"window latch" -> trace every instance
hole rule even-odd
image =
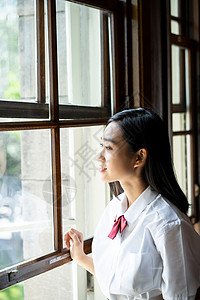
[[[20,270],[14,269],[12,270],[10,270],[7,272],[8,276],[9,282],[14,280],[19,271]]]

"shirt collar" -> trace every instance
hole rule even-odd
[[[132,204],[128,209],[128,201],[126,196],[124,192],[123,197],[121,201],[117,215],[117,217],[124,215],[124,216],[128,223],[133,223],[138,217],[141,213],[147,206],[149,204],[155,199],[158,194],[158,193],[153,190],[149,185],[145,190]]]

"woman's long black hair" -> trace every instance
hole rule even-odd
[[[178,184],[174,173],[168,134],[163,121],[157,114],[149,110],[141,108],[125,110],[115,114],[109,119],[107,125],[114,121],[118,123],[122,131],[123,137],[130,147],[131,152],[135,152],[144,147],[148,153],[146,162],[144,168],[144,176],[146,181],[152,188],[179,208],[182,212],[187,213],[188,207],[189,205],[186,197]],[[110,184],[111,190],[116,197],[121,191],[123,191],[118,181]]]

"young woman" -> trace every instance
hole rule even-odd
[[[139,108],[119,112],[109,120],[102,138],[102,150],[99,155],[100,173],[102,181],[109,183],[115,196],[113,200],[108,204],[96,230],[92,247],[92,258],[87,256],[83,251],[83,234],[74,229],[70,229],[65,235],[65,241],[73,259],[96,276],[102,290],[108,299],[123,300],[127,299],[178,300],[195,299],[197,289],[200,285],[200,237],[194,230],[186,214],[188,209],[188,202],[177,182],[173,170],[168,135],[163,123],[159,116],[149,110]]]

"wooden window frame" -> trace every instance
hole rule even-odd
[[[30,119],[30,118],[39,119],[52,120],[54,114],[53,113],[54,105],[52,105],[51,99],[55,99],[55,103],[58,100],[54,97],[58,97],[58,83],[53,79],[58,76],[57,63],[57,59],[53,59],[57,54],[56,21],[56,12],[54,12],[50,6],[53,2],[48,0],[48,23],[49,53],[50,93],[50,117],[49,114],[49,104],[46,103],[45,94],[45,37],[44,3],[44,1],[36,0],[36,13],[37,59],[37,95],[36,102],[27,102],[0,100],[0,117]],[[108,71],[104,79],[104,73],[101,78],[102,84],[102,96],[101,107],[97,107],[80,105],[58,105],[60,115],[60,119],[86,119],[84,118],[96,119],[109,118],[111,111],[110,101],[111,101],[108,89],[110,75]],[[108,45],[106,46],[108,35],[106,32],[101,35],[102,42],[103,70],[105,71],[110,69],[108,67],[109,63],[109,54]],[[110,9],[114,10],[117,2],[118,1],[114,0],[108,2],[108,6],[103,0],[103,3],[96,3],[92,6],[110,12]],[[67,1],[87,5],[92,3],[94,1]],[[104,30],[106,26],[105,16],[102,21]],[[106,85],[106,93],[104,93],[105,87]],[[114,5],[110,5],[113,1]]]
[[[50,72],[49,76],[50,92],[50,104],[45,103],[45,63],[43,58],[45,57],[44,18],[44,1],[36,0],[36,16],[37,36],[37,99],[38,103],[32,103],[0,100],[0,117],[34,119],[21,122],[17,121],[5,122],[0,122],[0,131],[47,129],[51,129],[52,166],[53,198],[54,224],[54,245],[55,251],[44,256],[17,264],[5,269],[0,270],[0,290],[4,289],[35,276],[62,265],[71,261],[69,250],[63,248],[62,235],[62,222],[61,175],[60,140],[60,129],[74,127],[87,126],[104,125],[110,116],[111,112],[106,100],[102,102],[103,107],[90,107],[74,105],[65,106],[58,104],[58,81],[57,58],[56,21],[56,7],[55,0],[47,0],[49,51],[49,66]],[[68,1],[86,5],[103,10],[111,14],[111,45],[113,52],[112,62],[113,94],[113,112],[119,111],[123,106],[124,100],[128,97],[132,95],[131,70],[132,66],[130,66],[131,57],[130,52],[131,44],[130,35],[128,40],[127,33],[131,25],[131,21],[126,19],[127,14],[131,15],[128,9],[131,2],[128,0],[123,4],[117,0],[98,0]],[[91,248],[92,238],[84,241],[84,249],[87,254],[91,252]],[[104,99],[110,98],[105,86],[108,82],[110,74],[108,72],[103,80],[105,94]],[[125,80],[122,80],[121,73],[126,75],[126,80],[129,84],[126,85]],[[108,57],[105,55],[103,64],[106,64]],[[101,23],[106,27],[104,18]],[[128,55],[125,62],[125,54],[126,50]],[[108,53],[108,49],[104,49],[104,53]],[[121,21],[124,25],[121,30]],[[49,105],[50,105],[50,118],[49,115]]]
[[[197,157],[197,147],[196,143],[197,139],[196,120],[194,93],[195,89],[194,78],[195,70],[194,63],[195,47],[195,43],[193,40],[180,35],[170,34],[170,44],[178,47],[184,49],[188,49],[190,52],[190,71],[191,75],[190,84],[190,97],[191,97],[189,109],[189,117],[191,121],[191,126],[190,130],[172,131],[172,136],[185,136],[189,135],[191,139],[190,145],[191,159],[192,160],[191,165],[191,183],[192,189],[191,193],[192,205],[192,214],[190,218],[193,223],[197,222],[199,218],[197,210],[198,206],[198,197],[195,196],[195,184],[197,183],[198,173],[196,165]],[[186,95],[181,92],[180,104],[173,104],[171,99],[171,117],[173,113],[179,113],[186,112]],[[179,58],[183,61],[183,56]],[[182,82],[180,83],[184,85],[186,83]],[[182,90],[186,87],[184,86]],[[172,100],[172,94],[171,97]]]
[[[181,65],[180,74],[180,82],[181,80],[180,86],[182,87],[180,91],[180,103],[178,104],[172,104],[172,111],[173,113],[177,112],[185,112],[186,110],[186,98],[184,86],[185,86],[185,81],[184,83],[185,77],[185,71],[184,64],[185,60],[184,55],[181,51],[180,56],[180,67]],[[171,45],[177,46],[184,51],[185,49],[189,49],[191,53],[191,57],[193,57],[194,53],[194,46],[195,48],[194,42],[193,40],[186,38],[180,35],[171,34],[171,38],[170,39]],[[194,64],[192,60],[191,62],[191,66],[194,71]]]

